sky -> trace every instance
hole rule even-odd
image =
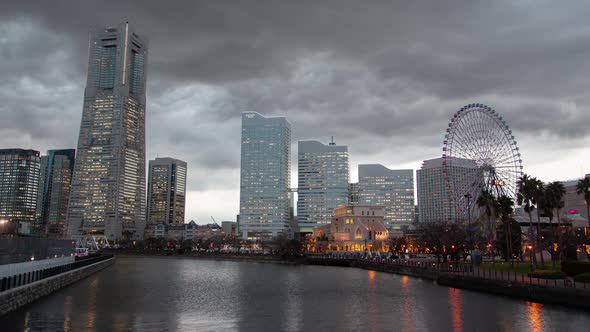
[[[336,143],[349,146],[352,182],[357,179],[357,164],[379,163],[392,168],[419,168],[423,160],[441,156],[445,130],[452,115],[465,104],[482,103],[494,108],[511,128],[521,152],[525,172],[546,181],[574,179],[590,172],[590,94],[590,21],[587,17],[590,7],[588,1],[388,1],[222,1],[8,1],[0,1],[0,148],[31,148],[45,153],[47,149],[76,148],[87,72],[89,31],[127,21],[149,41],[146,129],[146,158],[174,157],[188,162],[187,221],[192,219],[201,224],[216,220],[234,220],[239,208],[240,118],[243,111],[255,111],[265,115],[286,116],[292,125],[292,188],[297,186],[297,140],[315,139],[328,143],[333,135]]]

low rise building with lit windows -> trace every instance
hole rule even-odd
[[[145,239],[154,238],[164,238],[168,240],[175,240],[179,242],[186,240],[196,240],[199,226],[192,220],[188,223],[184,224],[167,224],[163,222],[151,223],[146,225],[145,234]]]
[[[330,242],[328,250],[361,251],[367,250],[374,251],[387,251],[388,245],[389,232],[384,223],[384,219],[385,211],[383,206],[357,205],[343,205],[334,209],[334,213],[331,219],[331,223],[314,228],[313,239],[321,238],[326,239]]]

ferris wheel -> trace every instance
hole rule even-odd
[[[496,111],[482,104],[469,104],[462,108],[454,114],[449,123],[443,144],[443,177],[445,185],[456,214],[455,219],[462,221],[466,220],[469,211],[477,211],[477,200],[483,189],[498,197],[504,194],[516,200],[517,182],[522,175],[522,162],[520,152],[512,132],[502,117],[498,115]]]

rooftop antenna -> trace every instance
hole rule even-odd
[[[330,146],[334,146],[337,144],[334,142],[334,138],[335,137],[331,136],[331,142],[329,144]]]

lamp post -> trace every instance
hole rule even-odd
[[[467,199],[467,203],[468,221],[468,228],[467,232],[468,236],[468,246],[469,244],[468,250],[471,250],[471,222],[470,205],[470,201],[472,197],[470,193],[468,193],[463,196]],[[472,259],[473,261],[473,256]]]

